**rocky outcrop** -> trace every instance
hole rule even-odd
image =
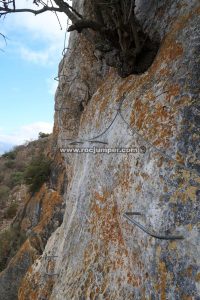
[[[59,86],[56,94],[54,140],[55,161],[62,156],[64,161],[66,175],[60,181],[65,188],[64,200],[65,204],[65,212],[62,224],[51,235],[42,254],[29,269],[22,281],[18,293],[18,300],[31,299],[73,300],[88,299],[133,299],[137,300],[144,299],[199,299],[200,289],[199,279],[200,275],[199,265],[200,259],[198,248],[199,234],[198,230],[200,185],[199,150],[199,105],[198,100],[200,71],[198,66],[199,56],[199,17],[200,7],[197,0],[155,1],[137,0],[136,12],[138,20],[150,37],[157,36],[161,42],[159,51],[151,67],[143,75],[133,75],[122,80],[113,69],[108,69],[89,43],[83,36],[76,33],[71,34],[68,51],[61,62],[59,70]],[[146,227],[147,233],[125,218],[125,212],[139,212],[143,215],[128,216]],[[74,5],[78,11],[89,13],[89,2],[76,0]],[[148,234],[149,230],[165,237],[172,236],[172,239],[155,238]],[[49,209],[45,209],[41,222],[45,222]],[[54,183],[59,172],[55,171],[53,178]],[[27,240],[20,251],[27,247]],[[43,201],[52,202],[44,197]],[[128,152],[122,154],[122,148]],[[95,146],[96,154],[92,153]]]
[[[37,258],[39,259],[51,234],[61,225],[63,219],[64,209],[63,196],[65,192],[65,186],[63,186],[66,181],[65,167],[64,166],[62,157],[51,149],[52,142],[50,138],[40,140],[29,143],[27,146],[22,146],[17,149],[17,155],[15,160],[15,164],[29,160],[34,156],[42,153],[46,156],[50,156],[54,159],[49,181],[42,186],[39,191],[33,194],[29,192],[26,185],[23,185],[16,187],[20,196],[24,189],[23,199],[19,198],[19,209],[17,215],[11,222],[10,229],[8,226],[8,231],[10,235],[8,249],[6,249],[5,265],[6,267],[0,274],[0,299],[5,300],[10,300],[17,299],[18,290],[22,280],[28,270]]]

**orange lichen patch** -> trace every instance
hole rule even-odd
[[[156,138],[153,143],[154,146],[161,146],[166,148],[170,145],[169,138],[170,138],[172,133],[172,129],[170,128],[164,128],[166,127],[162,128],[158,127],[157,130],[156,129],[156,128],[150,133],[149,134],[150,139],[151,141],[156,134],[156,131],[158,132],[158,130],[161,131],[160,136],[156,137]]]
[[[125,284],[133,285],[137,287],[141,286],[142,281],[140,276],[135,276],[131,273],[130,268],[130,264],[127,259],[128,253],[125,248],[117,248],[115,252],[110,255],[108,245],[102,244],[101,247],[91,241],[85,251],[84,256],[84,261],[82,269],[82,274],[83,272],[86,279],[81,288],[81,295],[89,296],[88,300],[89,299],[94,299],[90,297],[92,297],[101,295],[103,296],[103,299],[110,299],[110,278],[111,274],[116,273],[113,284],[116,283],[119,288],[118,291],[119,292],[121,287]],[[101,274],[102,281],[98,283],[95,279],[97,278],[98,274]],[[120,274],[119,270],[123,270],[124,276],[120,276]],[[117,297],[113,290],[111,295]],[[109,293],[106,292],[109,288]],[[117,270],[119,273],[117,276]],[[80,276],[77,277],[80,278]]]
[[[110,100],[110,96],[106,97],[104,97],[100,104],[99,110],[100,114],[105,111],[108,106],[108,104]]]
[[[159,246],[161,245],[157,246],[156,251],[156,257],[160,257],[161,251],[161,246]]]
[[[153,92],[150,90],[148,90],[144,95],[145,100],[149,101],[154,100],[155,100],[155,96],[154,92]]]
[[[180,93],[180,86],[177,84],[173,84],[175,85],[170,85],[172,86],[167,87],[168,93],[166,95],[166,99],[170,102],[172,97],[178,96]]]
[[[9,265],[16,265],[20,263],[20,262],[23,258],[24,254],[32,252],[31,249],[30,245],[28,240],[26,240],[22,246],[20,248],[17,253],[14,257],[10,262]]]
[[[191,296],[186,295],[182,295],[182,299],[185,300],[192,300],[195,299]]]
[[[180,98],[173,103],[173,109],[177,111],[177,110],[179,107],[183,107],[183,105],[188,105],[190,103],[191,99],[191,98],[187,96],[184,96]]]
[[[138,99],[137,99],[134,104],[130,118],[130,124],[135,127],[139,130],[143,129],[145,132],[146,139],[152,142],[154,139],[154,145],[161,145],[165,147],[169,147],[169,140],[172,136],[173,132],[173,128],[175,125],[174,114],[166,109],[161,103],[157,103],[154,108],[152,112],[150,108],[148,102],[144,103]],[[174,89],[171,94],[176,94]],[[140,133],[145,135],[142,132]]]
[[[27,293],[27,289],[24,296],[24,291],[20,290],[18,295],[18,299],[20,300],[24,300],[29,299],[30,300],[34,300],[38,299],[38,295],[37,291],[32,289],[28,288],[28,294]],[[28,295],[28,298],[27,297]]]
[[[136,268],[141,271],[138,272],[140,273],[136,275],[131,271],[128,271],[127,274],[128,279],[129,277],[130,284],[131,282],[133,286],[140,287],[141,289],[142,285],[142,281],[143,283],[145,279],[145,276],[138,275],[141,274],[142,274],[145,268],[144,264],[141,260],[141,256],[139,252],[132,251],[132,253],[130,253],[130,257],[129,258],[130,262],[130,266],[133,266],[133,268]]]
[[[159,168],[163,165],[164,159],[163,157],[160,157],[157,162],[157,165]],[[167,192],[168,190],[168,188],[166,187],[164,187],[164,192]]]
[[[162,76],[163,71],[161,71],[162,69],[159,71],[159,68],[161,68],[161,64],[164,63],[169,63],[177,59],[183,55],[183,45],[180,43],[176,43],[176,38],[179,32],[180,31],[185,27],[192,16],[192,12],[186,16],[181,17],[173,26],[171,30],[166,36],[162,42],[158,53],[156,57],[154,62],[150,68],[148,74],[148,76],[152,76],[156,73],[158,72],[158,76]]]
[[[22,280],[21,283],[18,293],[18,299],[21,300],[25,300],[27,299],[34,300],[38,299],[38,297],[36,289],[37,283],[40,279],[40,275],[37,273],[35,273],[33,278],[33,270],[31,266],[30,266],[26,275]],[[39,257],[36,255],[35,251],[30,245],[29,241],[27,240],[22,246],[15,257],[14,258],[11,262],[13,264],[20,264],[20,261],[25,254],[26,256],[28,252],[30,256],[33,264],[33,261]]]
[[[170,197],[170,201],[172,202],[176,202],[178,200],[176,199],[180,199],[182,202],[186,202],[187,200],[186,196],[183,192],[182,194],[182,190],[179,190],[175,192],[174,193],[172,197]]]
[[[185,192],[188,198],[192,200],[192,201],[196,201],[196,196],[197,198],[196,193],[198,189],[197,187],[191,186],[189,187],[185,190]]]
[[[18,299],[21,300],[25,300],[29,299],[30,300],[34,300],[39,299],[39,287],[38,282],[40,282],[41,278],[40,274],[37,272],[33,274],[29,269],[29,272],[27,272],[21,283],[21,285],[18,291]]]
[[[187,26],[187,24],[190,20],[190,19],[194,18],[195,13],[196,14],[198,15],[200,11],[200,7],[196,8],[192,11],[186,15],[179,17],[177,21],[175,22],[174,23],[171,30],[167,35],[161,46],[162,50],[160,49],[159,53],[159,57],[161,55],[162,57],[163,52],[166,52],[166,57],[164,54],[163,59],[165,56],[168,61],[173,60],[183,54],[183,52],[182,45],[179,43],[175,43],[175,41],[174,40],[178,33],[179,32]]]
[[[105,247],[102,249],[99,248],[99,245],[95,244],[92,243],[94,242],[89,242],[89,243],[84,253],[83,265],[82,266],[81,270],[77,273],[76,273],[75,277],[80,281],[83,274],[84,274],[85,279],[82,283],[80,287],[81,291],[81,295],[87,295],[88,299],[91,299],[91,296],[96,294],[97,296],[100,292],[103,296],[108,286],[109,281],[108,276],[111,266],[111,260],[109,257],[107,249]],[[99,274],[103,275],[103,279],[100,283],[96,282],[96,275]],[[104,261],[103,264],[99,262],[100,258],[101,258],[104,257]],[[95,270],[94,268],[94,263],[96,266]]]
[[[195,281],[200,282],[200,272],[198,273],[197,273],[195,277]]]
[[[179,163],[184,164],[184,158],[178,151],[176,154],[176,159]]]
[[[170,201],[174,202],[178,200],[176,199],[182,200],[180,201],[185,202],[189,200],[190,199],[192,201],[196,201],[196,193],[198,189],[198,187],[192,186],[186,186],[187,184],[187,176],[186,178],[186,182],[184,181],[179,184],[179,186],[170,198]]]
[[[135,191],[139,193],[142,189],[142,187],[140,183],[139,186],[138,184],[135,190]]]
[[[190,231],[192,231],[193,227],[192,224],[188,224],[187,226],[187,230]]]
[[[190,171],[184,169],[180,171],[182,172],[182,173],[181,177],[185,179],[185,181],[188,181],[189,180],[191,176]]]
[[[161,130],[161,133],[159,137],[158,136],[156,140],[155,140],[153,144],[155,145],[153,146],[162,146],[166,148],[169,147],[170,143],[169,138],[171,137],[172,133],[172,128],[161,128],[163,129],[158,128]],[[155,133],[156,135],[156,130]]]
[[[128,252],[123,243],[117,243],[110,238],[110,241],[107,241],[107,233],[105,233],[103,222],[98,219],[105,215],[105,211],[102,209],[102,211],[94,209],[93,216],[91,224],[93,233],[93,236],[98,234],[98,242],[101,238],[101,243],[97,243],[97,239],[94,239],[89,242],[84,252],[82,267],[77,272],[73,274],[72,279],[76,278],[77,286],[74,286],[70,292],[73,296],[77,288],[79,294],[89,299],[96,299],[100,294],[105,299],[110,299],[111,292],[113,297],[117,298],[121,288],[125,283],[139,287],[142,281],[141,278],[131,273]],[[107,202],[113,202],[113,200],[107,198],[109,192],[105,191],[102,195],[95,191],[94,194],[97,202],[102,208],[106,201]],[[112,284],[117,284],[119,288],[116,293],[110,289],[110,277],[114,272],[116,275]],[[123,270],[124,276],[120,276],[120,270]],[[112,256],[109,251],[112,247]],[[96,216],[96,212],[100,213],[100,215]],[[98,282],[98,277],[102,279]],[[138,257],[135,261],[138,262]],[[109,227],[109,220],[107,224]],[[113,235],[116,234],[112,231]],[[94,203],[92,205],[94,208]]]
[[[95,198],[100,201],[103,202],[105,202],[108,197],[110,196],[110,192],[109,191],[105,191],[104,194],[100,195],[99,193],[95,191],[94,194]]]
[[[21,285],[18,292],[18,299],[21,300],[28,300],[26,299],[34,300],[38,299],[41,295],[45,297],[47,299],[49,299],[55,280],[51,277],[47,277],[43,283],[44,284],[41,284],[42,280],[41,279],[41,274],[37,272],[33,273],[32,269],[30,267],[29,270],[26,274],[21,283]],[[40,284],[37,283],[41,282],[40,283]]]
[[[39,294],[44,296],[47,299],[49,299],[50,296],[54,285],[55,284],[55,280],[52,278],[48,278],[44,286],[41,290],[41,292],[39,289]]]
[[[186,271],[187,276],[192,277],[193,271],[193,270],[192,266],[189,266]]]
[[[161,300],[166,300],[166,286],[167,274],[167,270],[164,262],[160,262],[159,264],[159,268],[160,280],[159,287]]]
[[[183,55],[183,48],[181,43],[177,43],[169,39],[167,39],[167,45],[164,46],[166,47],[162,49],[163,51],[162,56],[163,60],[167,63],[172,61],[178,58],[178,57]]]
[[[94,236],[98,236],[98,240],[101,240],[101,243],[95,244],[92,240],[88,245],[84,254],[84,264],[83,271],[85,275],[88,269],[92,269],[90,267],[98,264],[98,270],[93,270],[93,274],[98,273],[104,274],[102,284],[97,286],[103,296],[106,291],[109,284],[109,273],[122,269],[128,275],[123,278],[120,276],[114,279],[118,282],[118,286],[123,285],[125,281],[129,284],[139,287],[141,285],[142,279],[131,273],[130,267],[133,262],[132,257],[130,258],[124,242],[120,226],[119,225],[119,214],[117,205],[114,200],[111,192],[104,190],[102,194],[94,190],[94,198],[91,204],[90,232]],[[91,280],[87,279],[90,280],[84,283],[84,291],[88,290],[92,285],[87,283]],[[134,256],[134,260],[136,264],[139,264],[139,258]],[[112,247],[112,255],[109,255],[109,251]],[[129,261],[131,258],[131,264]]]
[[[124,163],[123,161],[119,168],[118,179],[118,186],[120,187],[123,192],[127,192],[130,188],[133,183],[133,175],[131,171],[130,164],[125,161]]]
[[[136,118],[135,127],[136,125],[138,129],[141,129],[142,128],[146,118],[148,115],[149,110],[149,106],[148,103],[142,103],[141,101],[137,101],[134,106],[133,111],[136,116]],[[131,116],[131,120],[133,119]],[[132,126],[132,123],[131,124]]]
[[[172,250],[173,250],[177,249],[177,242],[175,241],[171,241],[169,244],[169,249]]]
[[[121,99],[124,94],[127,94],[132,91],[139,85],[138,81],[136,79],[137,77],[133,75],[132,75],[128,77],[123,80],[122,80],[121,84],[119,84],[117,88],[118,102]],[[138,79],[139,81],[139,78]]]
[[[176,34],[179,30],[180,31],[186,27],[188,22],[190,21],[190,19],[194,18],[195,13],[197,15],[199,15],[200,13],[200,7],[199,7],[197,8],[196,8],[192,11],[186,15],[180,17],[177,21],[178,22],[175,22],[172,28],[172,34]]]
[[[168,186],[165,185],[163,189],[163,190],[166,194],[168,191]]]
[[[161,78],[165,76],[170,76],[170,72],[169,68],[166,67],[159,70],[159,75]]]
[[[127,277],[127,283],[135,287],[141,287],[142,283],[142,279],[141,276],[137,275],[139,276],[137,276],[130,272],[128,272]]]
[[[91,223],[92,227],[91,230],[94,234],[98,229],[100,233],[100,239],[104,241],[105,244],[108,244],[112,242],[115,243],[120,244],[124,244],[121,230],[119,224],[118,217],[119,219],[119,214],[117,206],[110,195],[106,192],[102,195],[101,196],[98,192],[94,192],[94,200],[91,206],[92,218]]]
[[[44,184],[39,191],[33,197],[28,199],[26,205],[31,207],[34,211],[34,208],[39,204],[43,205],[42,206],[42,211],[39,224],[36,226],[34,230],[40,232],[49,221],[52,216],[54,212],[55,207],[60,203],[62,202],[62,198],[58,192],[54,191],[49,191],[46,185]],[[28,218],[24,218],[21,223],[21,228],[25,230],[29,227],[30,223],[29,219]],[[59,181],[58,185],[61,189],[61,185],[64,179],[64,173],[62,173]]]
[[[149,179],[149,175],[146,173],[141,172],[140,175],[140,177],[141,175],[144,180],[145,180]]]
[[[135,125],[137,116],[137,113],[135,109],[133,109],[131,114],[130,117],[130,125],[133,126]],[[135,103],[137,103],[139,99],[137,98],[136,97]]]
[[[168,121],[171,115],[168,111],[164,109],[163,105],[159,103],[158,102],[155,106],[155,110],[154,111],[151,115],[150,117],[151,121],[154,119],[157,121],[161,122]]]
[[[44,187],[45,191],[46,189],[46,194],[43,198],[42,206],[42,210],[39,224],[36,226],[34,230],[38,232],[40,232],[44,229],[45,225],[49,223],[50,220],[53,215],[55,208],[58,204],[62,202],[62,198],[58,192],[54,191],[50,192]],[[41,197],[40,193],[38,196],[40,195]]]

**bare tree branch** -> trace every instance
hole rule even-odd
[[[7,44],[7,38],[4,34],[0,33],[0,34],[3,38],[5,42],[6,46]]]
[[[56,12],[63,12],[71,20],[72,24],[68,29],[68,33],[75,30],[82,34],[94,45],[95,49],[101,52],[100,55],[107,65],[114,67],[117,69],[120,76],[125,77],[130,74],[144,72],[151,64],[156,54],[158,47],[158,42],[152,43],[151,39],[144,33],[135,15],[135,0],[91,0],[91,15],[90,19],[84,17],[73,7],[63,0],[31,0],[36,5],[42,7],[41,9],[17,8],[16,5],[17,1],[13,0],[0,0],[0,16],[18,12],[20,13],[27,12],[36,15],[49,11],[54,12],[59,22],[59,18]],[[88,29],[93,29],[93,33]]]
[[[76,30],[80,33],[84,29],[85,29],[89,28],[94,30],[95,31],[101,31],[101,30],[103,26],[100,24],[94,21],[88,20],[80,20],[82,21],[77,21],[76,23],[72,25],[68,28],[68,32],[70,32]]]
[[[77,12],[74,8],[67,3],[62,0],[54,0],[54,1],[59,8],[60,8],[62,12],[64,12],[73,23],[77,22],[81,17],[82,19],[82,15]]]
[[[62,12],[66,13],[67,16],[72,20],[77,21],[77,20],[82,18],[82,15],[77,12],[74,8],[67,3],[62,0],[54,0],[54,1],[58,7],[56,7],[52,5],[51,7],[42,2],[37,0],[33,1],[34,4],[39,5],[38,2],[43,5],[43,8],[37,10],[25,8],[21,9],[16,9],[15,0],[10,1],[2,0],[0,2],[4,3],[3,4],[3,6],[0,6],[0,16],[5,15],[11,13],[22,12],[27,12],[32,13],[36,15],[43,13],[47,11]],[[13,5],[13,9],[12,9],[8,7],[11,2]]]
[[[5,11],[5,8],[0,7],[0,16],[1,16],[12,13],[21,13],[25,12],[34,13],[32,14],[37,15],[43,13],[47,11],[54,11],[61,12],[63,11],[59,8],[53,7],[44,6],[46,7],[43,7],[43,8],[39,10],[28,9],[24,8],[26,9],[13,9],[7,8]]]

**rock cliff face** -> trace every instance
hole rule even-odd
[[[62,224],[49,238],[43,253],[28,270],[21,283],[18,293],[18,299],[50,299],[54,300],[107,299],[162,299],[200,299],[200,255],[198,248],[200,238],[198,230],[200,191],[199,141],[200,109],[199,102],[199,59],[200,7],[197,0],[155,1],[138,0],[136,8],[138,20],[151,37],[155,36],[162,42],[154,63],[143,75],[133,75],[122,80],[113,69],[108,69],[96,54],[88,41],[81,35],[73,32],[70,37],[69,48],[60,65],[59,72],[59,85],[56,95],[54,137],[55,159],[59,161],[63,157],[65,166],[65,212]],[[125,218],[124,213],[133,211],[140,212],[141,216],[129,216],[150,230],[165,236],[183,236],[184,239],[158,239],[149,235]],[[71,153],[77,149],[94,149],[98,150],[127,148],[132,149],[132,153]],[[89,2],[76,0],[74,4],[78,11],[89,13]],[[54,201],[45,197],[49,206]],[[26,242],[18,254],[23,253]],[[59,175],[55,173],[54,180]]]

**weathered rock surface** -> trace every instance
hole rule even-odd
[[[62,186],[66,182],[65,177],[65,170],[62,157],[58,154],[54,156],[54,160],[49,184],[44,184],[38,192],[32,195],[28,192],[27,186],[23,185],[18,187],[17,192],[20,199],[16,199],[20,205],[18,213],[12,222],[11,227],[7,229],[12,235],[10,239],[10,249],[7,249],[5,260],[6,267],[0,274],[0,300],[12,300],[17,299],[18,290],[22,279],[35,260],[39,258],[43,251],[48,239],[51,235],[61,224],[63,219],[64,209],[63,196],[65,192],[65,187]],[[45,156],[55,154],[51,149],[51,138],[30,142],[28,146],[21,146],[17,151],[17,158],[15,163],[30,160],[33,158],[33,154],[37,156],[41,152],[45,154]],[[19,249],[17,253],[15,249]]]
[[[85,38],[75,33],[71,34],[69,50],[61,63],[59,72],[60,82],[56,97],[56,108],[54,134],[56,147],[73,149],[78,148],[134,148],[136,153],[80,153],[62,154],[65,160],[67,179],[66,184],[65,203],[66,207],[63,223],[51,236],[47,243],[43,254],[28,271],[22,282],[18,295],[18,299],[49,299],[53,300],[108,299],[136,299],[193,299],[198,300],[200,293],[200,254],[198,250],[200,240],[199,231],[200,170],[199,161],[199,108],[199,59],[200,7],[197,0],[155,1],[137,0],[137,17],[150,36],[157,35],[162,42],[155,61],[148,71],[142,75],[122,79],[112,70],[107,70],[103,62],[94,55],[92,47]],[[158,233],[184,236],[183,240],[165,240],[153,238],[126,220],[123,215],[127,211],[138,211],[144,215],[135,217],[142,224]],[[78,10],[89,10],[85,1],[73,1]],[[69,145],[74,140],[79,141],[84,140],[83,144]],[[83,111],[80,105],[84,100],[87,104]],[[121,116],[118,109],[121,103]]]

